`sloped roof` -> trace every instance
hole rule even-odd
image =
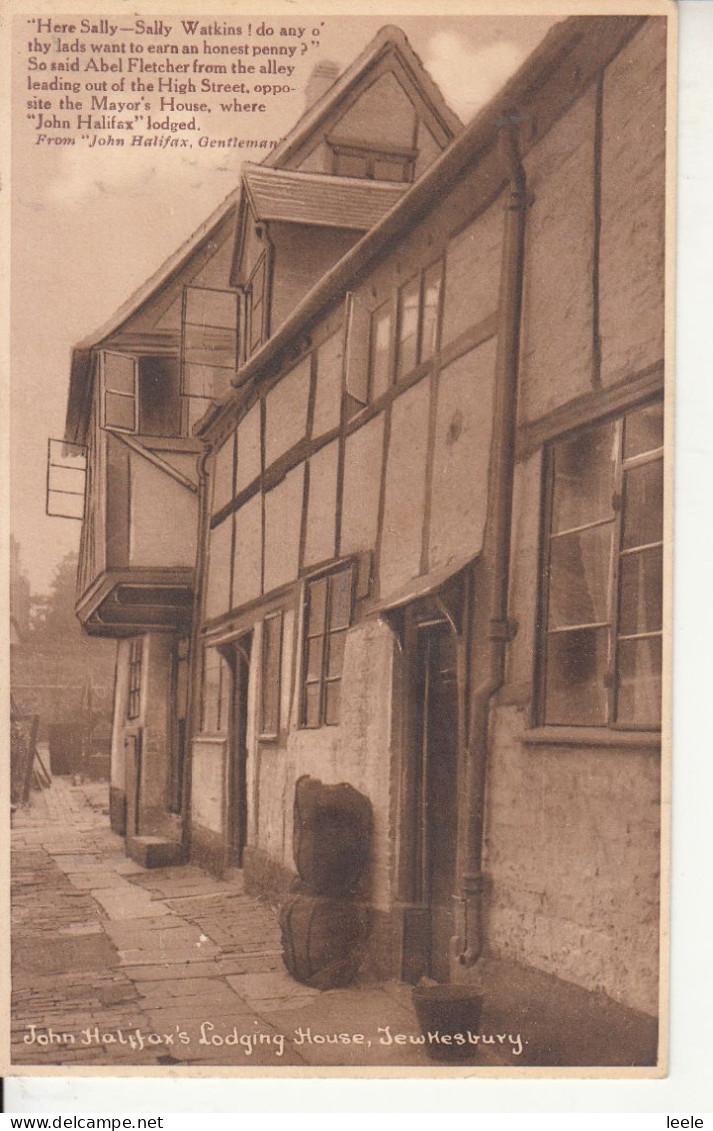
[[[366,231],[379,221],[383,215],[401,199],[410,186],[400,183],[340,177],[324,174],[299,172],[246,164],[243,168],[244,183],[253,213],[258,220],[286,222],[361,230]]]
[[[463,129],[463,122],[447,104],[439,88],[412,47],[406,35],[400,27],[385,24],[377,33],[359,55],[312,106],[305,112],[283,140],[265,158],[262,164],[266,166],[283,166],[318,127],[331,110],[348,92],[377,62],[386,52],[396,50],[401,61],[428,102],[447,136],[454,139]]]
[[[587,55],[611,59],[651,16],[633,15],[574,16],[556,24],[511,78],[421,177],[408,190],[399,206],[384,215],[317,283],[301,300],[277,330],[245,363],[232,383],[233,387],[205,415],[194,430],[196,435],[205,435],[242,386],[269,369],[297,334],[301,334],[333,301],[360,280],[376,259],[394,245],[450,187],[468,165],[482,155],[498,136],[504,123],[522,121],[522,106],[529,106],[559,64],[579,50],[581,59]],[[558,102],[563,108],[578,96],[580,87],[574,82],[560,92]],[[530,134],[529,146],[536,144],[536,137]]]
[[[387,50],[395,50],[423,93],[447,134],[454,137],[462,130],[462,123],[456,114],[449,108],[436,84],[426,70],[401,29],[391,26],[384,26],[362,52],[325,93],[297,122],[278,145],[268,154],[261,165],[267,167],[281,166],[320,124],[329,113],[334,104],[350,90]],[[109,321],[73,348],[65,429],[66,439],[76,440],[83,434],[88,421],[82,419],[91,391],[91,353],[101,342],[114,333],[158,291],[174,273],[181,270],[221,224],[231,215],[236,219],[244,195],[242,182],[198,230],[126,301]],[[383,216],[404,192],[402,188],[388,188],[394,195],[388,206],[384,199],[376,217],[366,224],[352,225],[353,230],[366,230]],[[371,194],[367,199],[375,202],[376,194]]]

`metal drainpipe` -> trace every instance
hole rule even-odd
[[[462,873],[463,933],[458,960],[464,967],[476,964],[484,945],[483,908],[484,877],[482,869],[490,707],[492,699],[504,682],[506,647],[513,634],[507,617],[515,434],[525,226],[527,206],[526,179],[518,149],[515,124],[511,121],[501,129],[500,146],[510,172],[510,190],[505,216],[495,377],[495,397],[489,477],[488,517],[474,605],[474,628],[482,640],[487,631],[487,644],[473,668],[486,672],[471,694],[466,759],[465,811]],[[478,590],[482,591],[487,605],[487,627],[479,610]]]
[[[189,665],[189,690],[184,757],[182,800],[182,845],[187,858],[191,852],[190,823],[192,772],[192,749],[197,708],[200,701],[201,665],[199,661],[203,578],[207,556],[208,535],[207,514],[208,482],[207,461],[211,451],[210,446],[205,446],[197,461],[199,484],[199,509],[197,522],[198,540],[196,562],[195,587],[190,638]]]

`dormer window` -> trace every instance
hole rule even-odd
[[[383,150],[368,146],[353,145],[349,143],[333,142],[329,144],[332,151],[332,174],[340,176],[361,179],[370,179],[402,183],[412,182],[416,152],[412,150],[394,149]]]

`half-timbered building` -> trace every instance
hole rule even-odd
[[[129,833],[173,840],[190,858],[227,875],[240,868],[253,891],[284,893],[294,877],[292,828],[295,782],[306,773],[325,782],[348,782],[370,799],[375,817],[372,856],[363,895],[373,909],[367,968],[406,981],[467,979],[482,970],[528,969],[625,1006],[645,1022],[657,1014],[660,871],[666,22],[662,17],[580,17],[558,24],[495,99],[462,129],[399,32],[389,27],[307,110],[293,131],[261,165],[245,165],[236,197],[131,309],[75,353],[68,439],[89,444],[90,476],[78,612],[88,630],[120,637],[113,776],[114,814],[126,808]]]

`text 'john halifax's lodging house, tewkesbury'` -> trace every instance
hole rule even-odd
[[[663,440],[665,17],[570,18],[556,26],[497,97],[464,129],[399,30],[387,26],[340,77],[323,66],[299,123],[261,164],[244,164],[238,189],[104,329],[74,349],[65,441],[84,446],[87,477],[76,612],[87,632],[118,639],[111,779],[111,821],[132,855],[154,865],[190,859],[229,876],[241,868],[249,890],[283,894],[294,877],[293,808],[299,778],[349,784],[371,801],[374,830],[361,894],[371,913],[363,968],[383,978],[480,981],[535,1003],[531,1018],[557,1003],[558,1019],[602,1016],[621,1035],[622,1064],[655,1060],[658,996]]]

